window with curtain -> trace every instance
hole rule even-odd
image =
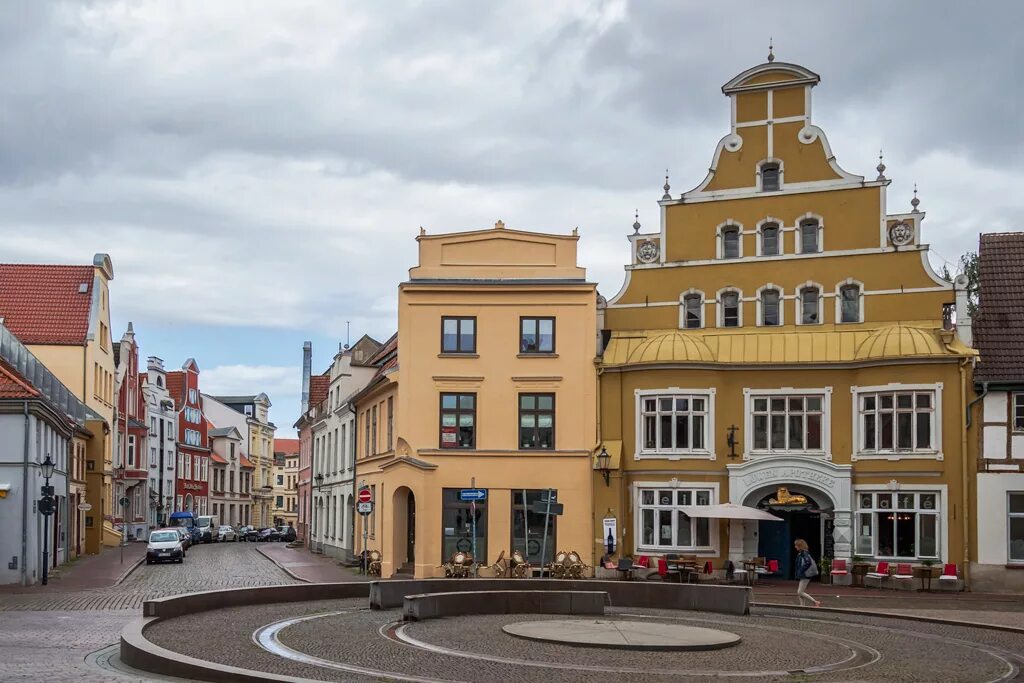
[[[475,422],[476,408],[475,404],[476,394],[442,393],[440,397],[441,408],[440,423],[440,448],[459,448],[470,449],[475,448]]]
[[[554,404],[555,400],[554,394],[519,394],[519,417],[520,449],[533,450],[553,450],[555,446],[554,434],[555,410]]]

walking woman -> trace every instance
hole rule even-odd
[[[795,539],[794,546],[798,553],[796,561],[796,577],[799,581],[797,593],[801,606],[805,604],[804,599],[809,600],[814,607],[820,607],[821,603],[808,594],[806,590],[811,579],[818,576],[818,567],[808,551],[808,544],[802,539]]]

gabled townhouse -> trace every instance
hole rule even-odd
[[[205,399],[214,401],[210,407],[210,420],[218,427],[233,425],[238,426],[246,441],[246,454],[253,467],[251,514],[252,524],[259,527],[272,525],[271,505],[273,501],[272,469],[273,465],[273,443],[276,426],[269,421],[270,399],[264,392],[255,395],[233,396],[220,396],[204,395]],[[242,421],[238,422],[238,415],[242,415]]]
[[[10,456],[0,461],[0,516],[5,521],[0,527],[0,552],[8,560],[0,571],[0,584],[30,585],[42,577],[44,546],[46,551],[46,564],[51,570],[73,557],[82,547],[76,548],[72,532],[77,524],[77,506],[88,504],[80,494],[70,492],[70,482],[88,455],[100,456],[100,442],[87,451],[93,443],[93,432],[103,432],[104,420],[81,401],[4,326],[0,323],[0,440]],[[49,460],[54,466],[48,483],[53,489],[54,509],[46,524],[38,506],[46,482],[42,467]]]
[[[243,447],[245,443],[242,433],[234,426],[210,427],[208,431],[212,449],[211,460],[212,464],[210,478],[211,514],[218,515],[220,523],[234,526],[246,524],[251,517],[251,497],[246,480],[252,475],[244,467]]]
[[[298,501],[297,491],[298,465],[300,443],[299,439],[275,438],[274,443],[273,492],[274,500],[271,513],[274,521],[274,526],[290,526],[295,527],[297,523]]]
[[[116,375],[117,406],[115,416],[114,496],[116,500],[114,522],[123,526],[128,538],[148,538],[150,500],[148,483],[150,471],[147,457],[148,429],[146,413],[147,403],[142,391],[139,370],[139,349],[136,341],[132,323],[130,322],[120,342],[113,344]]]
[[[174,511],[190,511],[198,515],[210,514],[209,489],[210,450],[208,437],[207,420],[204,414],[204,401],[199,386],[200,370],[195,360],[190,358],[183,365],[181,370],[167,373],[168,392],[175,403],[178,425],[175,500]]]
[[[354,517],[355,435],[355,407],[350,399],[363,388],[375,374],[376,368],[368,363],[382,345],[366,334],[352,346],[341,345],[327,373],[330,379],[326,397],[314,407],[318,418],[312,430],[313,444],[312,478],[316,486],[317,511],[320,516],[317,524],[316,547],[327,555],[351,562],[355,554],[353,542]]]
[[[67,542],[87,553],[98,553],[102,546],[117,546],[122,536],[113,526],[113,434],[115,391],[115,369],[110,328],[109,284],[115,276],[109,255],[97,253],[91,265],[0,264],[0,321],[81,401],[106,423],[106,429],[96,429],[80,457],[84,463],[85,486],[76,475],[68,483],[68,497],[89,506],[88,510],[76,508],[76,515],[67,531]]]
[[[972,591],[1024,591],[1024,232],[981,234],[979,250],[979,309],[973,321],[974,344],[980,353],[980,360],[974,374],[974,388],[978,395],[969,418],[979,425],[979,454],[977,465],[974,525],[977,547],[976,561],[972,566]]]
[[[141,386],[146,408],[148,431],[145,451],[148,455],[148,484],[150,504],[149,522],[154,528],[165,526],[170,513],[175,510],[178,424],[178,414],[175,404],[168,391],[167,376],[162,359],[151,355],[147,360],[147,370]]]

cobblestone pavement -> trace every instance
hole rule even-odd
[[[140,615],[142,602],[146,599],[202,590],[295,583],[294,579],[257,551],[254,543],[200,545],[189,550],[184,564],[141,565],[120,586],[76,591],[62,590],[54,584],[55,592],[34,591],[30,593],[0,594],[0,681],[111,681],[146,680],[100,669],[85,661],[89,654],[118,642],[120,631],[132,619]]]

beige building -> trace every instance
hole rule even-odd
[[[300,443],[298,439],[282,439],[274,439],[273,472],[273,500],[271,514],[274,526],[296,526],[298,514],[298,503],[297,488],[299,449]]]
[[[473,551],[479,563],[492,563],[502,551],[522,550],[535,566],[558,549],[586,551],[592,546],[590,521],[592,504],[591,458],[596,442],[596,375],[595,371],[596,289],[576,262],[578,236],[535,233],[507,229],[500,220],[493,229],[438,235],[419,234],[419,262],[399,289],[399,332],[372,360],[379,373],[355,399],[357,418],[357,487],[365,485],[374,492],[376,511],[356,524],[357,535],[366,530],[369,548],[383,551],[382,575],[409,574],[422,578],[441,574],[439,566],[458,550]],[[536,510],[548,498],[565,507],[563,516],[551,517],[545,537],[545,516]],[[468,500],[462,490],[480,489],[479,500]]]
[[[264,392],[255,395],[235,396],[215,396],[204,394],[204,412],[217,427],[236,426],[245,439],[248,449],[247,456],[253,467],[251,487],[251,524],[261,528],[274,524],[271,510],[273,502],[273,446],[276,427],[269,419],[270,399]]]

